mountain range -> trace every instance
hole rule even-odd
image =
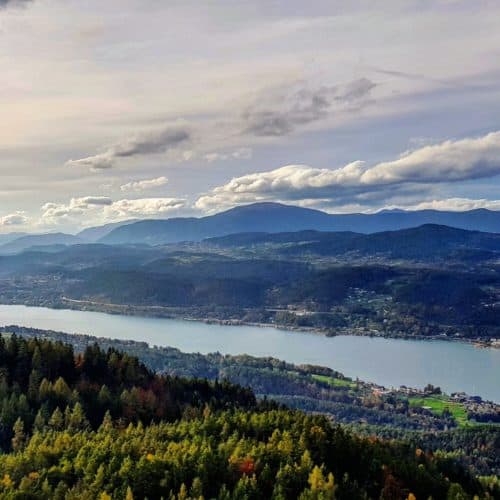
[[[417,211],[385,211],[373,214],[330,214],[317,210],[274,203],[258,203],[238,207],[210,216],[199,218],[174,218],[163,220],[143,220],[115,228],[99,240],[103,244],[147,244],[154,245],[172,243],[183,241],[199,241],[207,238],[245,232],[292,232],[304,230],[311,230],[335,232],[344,231],[351,231],[359,233],[371,233],[409,228],[429,224],[436,224],[470,230],[476,230],[495,233],[500,231],[500,212],[481,209],[464,212],[449,212],[429,210]]]
[[[33,247],[80,244],[97,242],[110,245],[136,244],[159,245],[189,241],[201,241],[205,239],[240,233],[278,233],[310,230],[328,232],[350,232],[367,234],[411,228],[427,224],[442,225],[462,229],[496,233],[500,233],[500,212],[481,209],[462,212],[456,212],[429,210],[413,211],[387,210],[372,214],[330,214],[318,210],[267,202],[241,206],[213,215],[198,218],[191,217],[149,220],[136,220],[113,223],[86,229],[75,235],[61,233],[18,235],[14,233],[0,235],[0,254],[8,254],[20,252]]]

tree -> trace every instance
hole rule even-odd
[[[35,417],[35,419],[33,425],[33,429],[36,431],[40,432],[44,430],[46,426],[46,420],[43,414],[41,409],[39,409]]]
[[[28,390],[27,394],[30,401],[37,401],[39,394],[39,389],[42,378],[40,371],[33,369],[30,374],[29,379],[28,386]]]
[[[200,478],[199,477],[195,477],[192,484],[190,492],[191,497],[195,499],[203,499],[203,485]]]
[[[466,500],[470,498],[459,484],[455,483],[452,483],[449,488],[447,496],[447,500]]]
[[[89,426],[89,425],[82,407],[78,401],[74,406],[69,416],[68,427],[69,432],[75,432],[81,430],[83,430]]]
[[[103,418],[103,420],[99,429],[99,431],[108,431],[113,428],[113,421],[110,413],[108,409],[105,414]]]
[[[13,431],[14,435],[12,439],[12,447],[15,452],[21,451],[24,447],[26,440],[26,436],[24,430],[24,422],[18,417],[13,427]]]
[[[62,430],[64,426],[64,419],[63,414],[59,408],[58,406],[54,411],[50,418],[48,423],[51,428],[55,430]]]
[[[308,481],[310,488],[308,492],[307,490],[300,496],[301,500],[317,500],[333,500],[335,497],[335,491],[337,487],[334,483],[334,478],[332,473],[329,473],[326,481],[323,472],[323,466],[319,468],[316,464],[310,474]]]

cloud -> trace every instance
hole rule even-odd
[[[107,220],[116,220],[140,217],[148,217],[162,215],[186,207],[186,200],[178,198],[143,198],[141,199],[123,199],[114,202],[104,210],[104,215]]]
[[[94,171],[112,168],[118,158],[127,158],[142,155],[163,153],[190,140],[191,134],[187,129],[175,127],[166,127],[166,128],[139,133],[128,137],[121,141],[114,144],[102,153],[96,155],[66,162],[67,166],[80,166],[89,168]]]
[[[123,199],[114,201],[106,197],[88,196],[79,198],[73,198],[67,203],[56,203],[50,202],[45,204],[41,207],[42,213],[40,225],[56,225],[66,223],[85,225],[124,220],[132,218],[146,218],[165,214],[186,207],[186,200],[178,198],[157,198]]]
[[[108,197],[92,196],[86,196],[88,197],[72,198],[68,204],[48,202],[42,206],[42,219],[46,221],[54,221],[61,218],[68,218],[82,215],[91,208],[97,207],[108,206],[112,204],[112,200]]]
[[[4,8],[11,6],[22,6],[26,4],[30,3],[34,0],[0,0],[0,9],[6,7]]]
[[[444,211],[465,211],[479,209],[500,210],[500,200],[477,199],[459,198],[448,198],[446,199],[425,201],[413,205],[407,206],[389,207],[392,208],[404,208],[410,210],[421,210],[428,209]]]
[[[471,138],[455,141],[449,140],[439,144],[427,146],[405,154],[398,159],[390,162],[383,162],[367,170],[363,175],[362,182],[369,184],[386,184],[404,182],[421,182],[425,183],[458,181],[488,177],[500,174],[500,130],[478,138]]]
[[[243,147],[230,152],[213,152],[204,154],[204,158],[207,162],[211,163],[215,161],[223,161],[233,159],[238,159],[247,160],[252,157],[252,149]]]
[[[335,109],[339,110],[359,107],[366,103],[371,90],[377,85],[373,82],[365,78],[361,78],[345,85],[323,86],[313,90],[305,88],[288,92],[281,89],[275,92],[269,92],[265,95],[259,96],[258,100],[243,113],[242,117],[244,124],[244,133],[257,136],[282,136],[290,133],[299,127],[325,118]]]
[[[0,226],[11,226],[24,225],[28,223],[29,219],[22,210],[17,212],[13,213],[0,217]]]
[[[224,118],[217,117],[217,127],[213,124],[214,117],[197,117],[189,125],[164,127],[135,134],[113,144],[102,152],[91,156],[67,160],[66,165],[72,167],[82,167],[97,171],[113,168],[118,159],[169,152],[168,160],[179,161],[189,161],[199,158],[208,162],[231,160],[246,160],[252,158],[252,149],[245,145],[254,142],[260,137],[277,137],[286,135],[301,127],[326,118],[335,111],[339,113],[357,110],[371,102],[370,93],[377,84],[366,78],[361,78],[345,84],[312,88],[303,83],[283,84],[278,87],[269,87],[260,92],[250,105],[239,105]],[[230,144],[234,149],[226,149]],[[215,150],[223,146],[225,150]]]
[[[449,140],[435,145],[426,146],[404,154],[396,160],[379,163],[371,167],[360,161],[355,161],[337,169],[315,168],[305,165],[289,165],[269,171],[254,173],[235,178],[225,184],[198,198],[195,204],[197,208],[208,211],[244,203],[267,200],[291,201],[321,199],[335,203],[358,202],[367,204],[375,200],[400,196],[406,192],[415,193],[431,189],[435,184],[455,182],[490,177],[500,174],[500,132],[493,132],[484,136],[453,141]]]
[[[146,190],[151,189],[165,185],[168,183],[167,177],[162,176],[157,178],[152,179],[148,179],[137,181],[132,181],[127,183],[120,186],[120,191],[125,192],[131,191],[140,192]]]

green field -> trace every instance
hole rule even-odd
[[[445,397],[436,396],[420,397],[415,397],[409,398],[410,406],[419,407],[429,407],[435,414],[441,415],[446,408],[449,411],[457,423],[460,427],[472,424],[467,418],[467,413],[463,404],[451,401]]]
[[[334,387],[344,387],[348,388],[355,389],[357,385],[356,383],[349,379],[344,379],[329,377],[329,376],[313,374],[312,377],[315,380],[326,383]]]

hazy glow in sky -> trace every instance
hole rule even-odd
[[[486,1],[295,1],[226,1],[210,2],[139,0],[0,0],[0,232],[21,231],[76,230],[84,226],[132,218],[212,213],[241,203],[272,200],[335,211],[372,211],[387,207],[466,209],[481,207],[500,209],[500,2]]]

